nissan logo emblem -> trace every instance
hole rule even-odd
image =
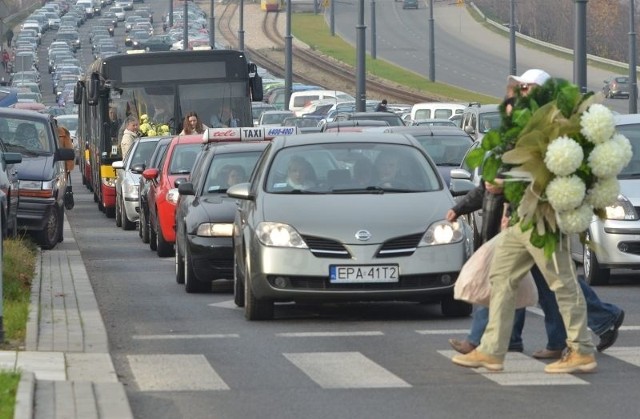
[[[369,231],[365,230],[360,230],[356,232],[355,237],[357,240],[362,241],[368,241],[370,238],[371,240],[371,234]]]

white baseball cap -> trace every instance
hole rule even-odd
[[[538,69],[529,69],[520,76],[516,76],[512,75],[508,76],[508,81],[509,85],[520,84],[529,84],[542,85],[551,77],[548,73],[542,70]]]

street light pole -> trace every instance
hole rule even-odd
[[[331,36],[335,36],[335,1],[333,0],[329,0],[330,4],[330,26]]]
[[[511,0],[510,3],[510,75],[517,75],[516,52],[516,34],[515,11],[515,0]]]
[[[239,50],[244,51],[244,0],[240,0],[239,26],[238,34],[239,44]]]
[[[428,19],[429,26],[429,78],[431,82],[435,82],[435,31],[434,27],[433,4],[433,0],[429,0],[429,21]]]
[[[183,34],[183,49],[184,51],[188,50],[188,5],[187,0],[184,0],[184,15],[183,19],[184,19],[183,25],[184,23]]]
[[[291,22],[292,7],[291,0],[286,0],[286,23],[285,46],[285,98],[284,102],[285,110],[289,110],[289,104],[292,91],[292,78],[293,74],[292,67],[292,45]]]
[[[170,29],[173,25],[173,0],[169,0],[169,27]]]
[[[372,59],[377,59],[376,54],[377,56],[376,49],[376,17],[375,0],[371,0],[371,53]]]
[[[629,79],[630,83],[629,106],[629,113],[633,114],[637,113],[637,99],[638,93],[637,89],[636,54],[636,43],[635,20],[635,9],[634,0],[630,0],[630,20],[629,43]]]
[[[212,49],[215,49],[215,10],[214,8],[215,0],[210,0],[210,10],[209,25],[209,29],[210,33],[209,34],[210,44]]]
[[[364,112],[366,108],[366,89],[365,85],[366,81],[366,62],[365,58],[366,50],[366,42],[365,33],[366,27],[364,23],[364,0],[358,0],[359,13],[358,14],[358,23],[356,27],[357,36],[356,51],[357,58],[356,63],[356,111],[360,112]]]
[[[587,35],[586,26],[586,4],[588,0],[575,0],[575,23],[574,46],[574,82],[580,89],[582,93],[586,93],[587,89],[587,62],[586,39]]]

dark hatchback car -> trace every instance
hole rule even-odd
[[[189,181],[180,183],[178,190],[180,195],[176,212],[176,279],[178,283],[184,283],[186,292],[193,293],[211,291],[211,281],[221,279],[233,279],[233,253],[232,232],[234,219],[237,208],[236,200],[227,196],[227,188],[235,184],[247,181],[267,143],[261,142],[211,143],[202,152],[192,171],[192,175]]]
[[[8,152],[22,153],[22,162],[16,165],[19,182],[19,197],[17,216],[18,228],[27,230],[36,234],[36,239],[43,249],[50,249],[63,239],[64,193],[67,183],[65,167],[65,160],[74,160],[75,154],[74,149],[62,149],[58,147],[59,143],[54,119],[51,115],[25,110],[0,108],[0,127],[1,135]]]
[[[138,203],[139,213],[139,220],[138,224],[139,230],[139,235],[141,238],[143,243],[149,243],[150,239],[149,228],[150,230],[149,219],[149,211],[147,195],[150,187],[151,182],[140,175],[139,182],[139,199]],[[156,145],[156,147],[146,166],[141,164],[132,167],[131,169],[141,173],[148,168],[157,168],[162,160],[171,141],[171,137],[160,139]],[[155,250],[155,243],[151,243],[152,250]]]
[[[173,44],[170,37],[167,35],[153,35],[147,39],[138,41],[133,40],[133,46],[137,49],[142,49],[153,52],[156,51],[169,51]]]
[[[603,91],[604,95],[608,98],[616,98],[620,97],[624,98],[628,98],[630,94],[630,87],[629,80],[627,76],[614,76],[607,80],[604,81]]]

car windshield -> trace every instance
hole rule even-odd
[[[154,141],[142,141],[137,145],[129,163],[129,167],[139,164],[144,164],[148,166],[149,160],[155,149],[159,139]]]
[[[189,174],[195,162],[198,153],[202,148],[202,144],[178,144],[173,151],[171,158],[169,173],[173,175],[178,174]]]
[[[620,125],[616,127],[618,133],[623,135],[628,138],[633,150],[632,158],[628,165],[624,168],[618,176],[619,179],[634,179],[640,178],[640,124],[629,124],[627,125]]]
[[[51,134],[51,130],[43,122],[9,117],[0,117],[0,138],[7,146],[8,151],[14,152],[18,152],[29,155],[29,154],[50,153],[54,151],[54,139]]]
[[[218,154],[212,159],[204,186],[204,193],[208,193],[213,194],[226,192],[227,188],[235,184],[247,181],[256,164],[261,152],[259,151],[250,151],[252,152],[230,153]]]
[[[490,130],[499,128],[501,124],[501,118],[500,113],[496,111],[497,112],[488,112],[479,114],[479,129],[481,133],[486,133]]]
[[[432,191],[441,189],[438,174],[419,150],[413,147],[395,144],[358,142],[304,145],[286,148],[277,153],[270,165],[265,186],[267,192],[292,194],[305,193],[340,194],[383,193],[408,193]]]

